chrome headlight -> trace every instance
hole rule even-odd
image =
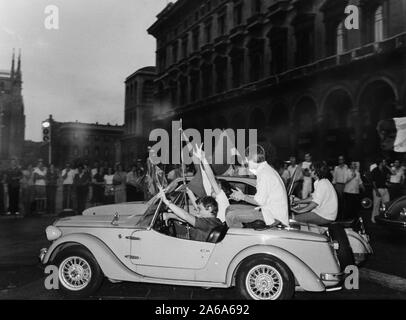
[[[47,238],[49,241],[53,241],[61,237],[62,233],[60,229],[54,226],[48,226],[46,229],[46,234]]]

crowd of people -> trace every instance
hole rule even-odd
[[[159,192],[158,187],[154,182],[156,177],[164,185],[184,175],[193,176],[196,172],[194,165],[186,166],[183,173],[181,165],[161,167],[139,160],[129,168],[124,168],[122,164],[94,163],[92,167],[86,164],[72,166],[69,162],[62,168],[57,168],[52,164],[45,168],[43,160],[40,158],[36,166],[19,167],[16,160],[12,160],[9,168],[0,174],[0,214],[32,216],[37,213],[57,213],[57,209],[73,211],[80,215],[88,206],[93,206],[142,200],[147,200]],[[398,159],[389,165],[386,159],[377,160],[361,175],[359,161],[346,162],[345,156],[339,156],[335,165],[329,165],[325,162],[313,162],[311,154],[306,153],[302,162],[297,161],[296,156],[291,156],[289,160],[273,166],[288,192],[292,195],[291,201],[296,205],[301,205],[301,209],[294,209],[303,218],[305,212],[316,212],[320,209],[307,206],[317,198],[320,203],[328,199],[327,208],[336,196],[338,209],[335,217],[332,209],[328,213],[323,212],[320,218],[330,220],[340,220],[351,219],[357,216],[361,207],[361,195],[365,190],[364,181],[372,188],[373,205],[371,221],[375,223],[375,217],[379,212],[380,204],[402,195],[403,185],[405,181],[405,168]],[[235,176],[256,176],[249,166],[233,165],[222,175]],[[62,208],[56,208],[57,189],[62,191]],[[307,218],[320,222],[317,216]],[[242,197],[237,193],[236,198]]]
[[[382,158],[369,162],[361,172],[360,162],[356,161],[352,161],[346,162],[345,157],[341,155],[337,159],[337,163],[333,164],[323,161],[326,170],[322,174],[323,178],[329,181],[334,188],[338,204],[337,220],[343,220],[352,219],[356,217],[361,209],[361,194],[367,198],[372,197],[373,201],[373,206],[371,214],[371,221],[375,224],[375,218],[379,213],[380,205],[398,197],[404,194],[405,173],[406,165],[401,163],[399,159],[396,159],[391,162],[389,160]],[[316,191],[317,180],[314,176],[314,171],[312,157],[310,153],[306,154],[302,163],[298,163],[293,155],[290,159],[279,166],[279,173],[287,186],[293,184],[293,193],[296,197],[297,201],[303,203],[303,200],[308,199],[310,195]],[[328,197],[327,193],[324,197]]]
[[[107,163],[101,164],[97,162],[91,167],[86,164],[80,164],[73,166],[68,162],[63,168],[57,168],[52,164],[45,168],[43,160],[39,159],[36,166],[28,165],[24,167],[18,166],[17,160],[12,160],[9,168],[0,173],[0,214],[29,216],[41,213],[56,214],[58,209],[65,211],[74,211],[80,214],[90,205],[92,206],[150,199],[158,191],[154,189],[148,169],[148,165],[139,160],[126,171],[121,164],[117,162],[114,166]],[[62,191],[62,208],[57,208],[57,189]]]

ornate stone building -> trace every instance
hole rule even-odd
[[[19,55],[17,64],[17,68],[15,68],[15,55],[13,51],[11,70],[9,71],[4,71],[0,70],[0,169],[9,165],[9,160],[13,158],[21,159],[24,145],[25,125],[25,121],[24,106],[22,94],[21,52]]]
[[[130,165],[138,159],[145,159],[147,152],[148,140],[149,134],[152,128],[152,117],[154,97],[154,81],[156,77],[156,67],[146,67],[136,71],[125,80],[125,117],[124,133],[122,139],[122,162]]]
[[[335,158],[340,153],[359,159],[380,154],[376,125],[379,119],[405,115],[406,91],[406,0],[179,0],[170,4],[157,16],[157,20],[147,31],[157,39],[156,61],[157,65],[156,94],[157,102],[154,111],[156,125],[167,126],[172,119],[183,118],[187,128],[257,128],[260,141],[273,147],[277,158],[284,159],[292,153],[302,157],[305,152],[311,152],[317,157],[325,159]],[[346,5],[355,5],[359,8],[360,29],[347,30],[344,26]]]

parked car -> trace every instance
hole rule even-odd
[[[406,195],[401,197],[393,200],[387,203],[381,205],[380,210],[380,214],[375,218],[377,223],[382,226],[390,230],[395,230],[406,231]]]
[[[112,282],[122,281],[215,288],[236,287],[243,298],[269,300],[293,298],[295,290],[320,292],[340,289],[345,276],[344,271],[347,265],[351,263],[352,253],[345,232],[341,226],[331,226],[325,229],[307,226],[307,231],[300,226],[255,229],[229,228],[225,224],[213,230],[204,242],[190,240],[187,236],[189,226],[172,220],[166,225],[162,216],[168,209],[156,196],[149,201],[147,210],[124,216],[120,216],[112,211],[110,215],[86,215],[62,218],[46,228],[46,236],[51,243],[49,247],[41,249],[40,260],[45,265],[50,264],[57,265],[60,288],[63,292],[76,296],[86,296],[94,294],[106,278]],[[166,188],[167,197],[186,210],[192,210],[190,202],[185,200],[182,190],[182,181],[177,179]],[[245,204],[238,204],[235,206],[248,206]]]

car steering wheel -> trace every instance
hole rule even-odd
[[[175,221],[178,221],[174,219],[168,219],[167,223],[168,233],[167,233],[169,236],[176,237],[177,235],[175,223]]]

